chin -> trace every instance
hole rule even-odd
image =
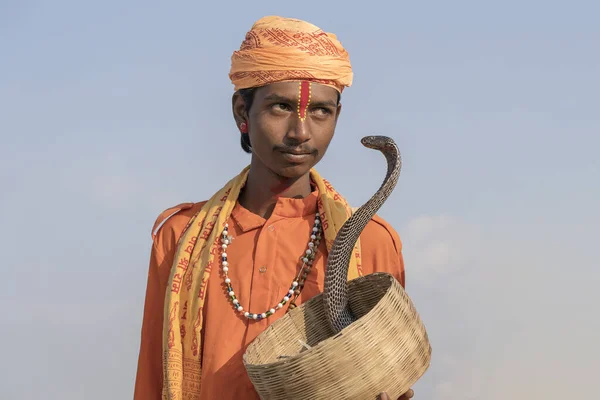
[[[280,166],[271,170],[279,176],[290,179],[294,179],[299,178],[310,172],[312,165],[308,164],[297,164],[299,165],[294,165]]]

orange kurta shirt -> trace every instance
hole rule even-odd
[[[317,192],[303,199],[279,198],[271,216],[267,220],[236,204],[229,220],[229,232],[235,238],[227,250],[231,283],[241,305],[249,312],[261,313],[273,308],[285,295],[299,268],[299,258],[306,251],[315,217]],[[287,306],[262,321],[250,321],[241,317],[234,311],[224,288],[223,274],[216,268],[209,279],[204,312],[201,391],[201,399],[259,399],[243,367],[242,356],[247,346],[268,326],[284,315]],[[177,241],[190,218],[201,208],[204,203],[189,203],[166,211],[157,219],[149,269],[134,400],[161,400],[162,380],[162,338],[164,299]],[[361,236],[362,263],[363,273],[386,272],[393,274],[404,287],[405,281],[404,266],[400,237],[387,222],[376,216],[366,227]],[[304,288],[296,303],[299,304],[322,292],[327,251],[322,240],[311,272],[306,280]]]

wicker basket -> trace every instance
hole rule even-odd
[[[328,324],[324,313],[322,295],[318,295],[289,312],[261,333],[248,347],[243,358],[250,379],[262,399],[361,399],[374,399],[384,390],[394,399],[406,392],[428,369],[431,357],[431,348],[426,330],[412,302],[397,280],[391,275],[384,273],[375,273],[349,281],[350,306],[358,320],[335,336]]]

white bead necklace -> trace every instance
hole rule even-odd
[[[228,295],[235,309],[244,316],[249,319],[258,320],[269,317],[282,308],[291,299],[293,295],[299,295],[305,280],[312,267],[313,261],[317,252],[321,237],[321,226],[319,214],[317,212],[306,252],[301,258],[302,266],[296,277],[293,281],[288,292],[276,306],[262,313],[251,313],[245,310],[240,304],[231,285],[231,280],[228,276],[229,266],[226,250],[233,240],[233,236],[228,235],[228,224],[225,225],[221,235],[221,247],[223,251],[221,255],[221,260],[222,270],[224,274]]]

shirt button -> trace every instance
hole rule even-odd
[[[273,230],[274,232],[274,228],[275,229],[273,225],[269,225],[268,228],[268,230],[272,232]]]
[[[267,267],[266,266],[262,266],[259,268],[259,272],[261,273],[265,273],[267,269]]]

